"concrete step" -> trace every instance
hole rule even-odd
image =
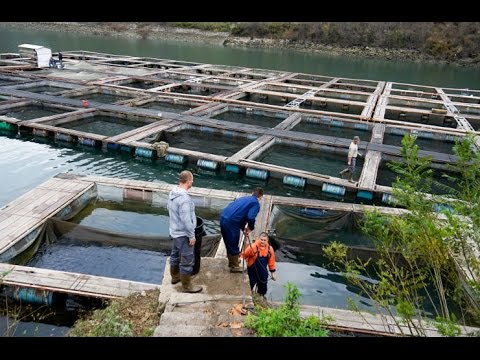
[[[154,337],[174,337],[178,336],[183,337],[193,337],[210,336],[210,331],[208,326],[188,325],[181,326],[175,325],[158,325],[154,332]]]
[[[189,313],[177,312],[164,312],[161,316],[160,320],[159,325],[186,326],[201,326],[216,325],[217,316],[213,316],[210,314],[190,312]]]
[[[251,330],[244,328],[216,327],[212,327],[189,325],[180,326],[168,325],[159,325],[155,330],[153,337],[174,337],[178,336],[183,337],[247,337],[255,336]]]
[[[192,312],[184,313],[174,311],[176,312],[167,312],[163,313],[160,319],[159,325],[175,325],[179,326],[188,325],[199,326],[204,325],[219,326],[221,323],[224,326],[232,324],[237,324],[244,323],[246,316],[239,315],[223,314],[194,313]]]

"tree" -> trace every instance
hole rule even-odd
[[[470,135],[455,144],[454,152],[459,162],[450,168],[459,174],[456,178],[448,177],[452,186],[442,185],[450,197],[429,194],[434,183],[429,158],[419,158],[414,136],[406,135],[402,141],[402,161],[387,165],[398,174],[393,186],[393,195],[398,206],[404,207],[409,211],[403,216],[382,215],[378,210],[366,212],[363,220],[362,231],[372,238],[379,260],[364,262],[357,260],[347,260],[345,246],[336,242],[326,249],[327,256],[342,266],[349,280],[359,287],[384,311],[393,316],[398,315],[401,320],[396,324],[403,334],[426,335],[426,329],[432,317],[437,321],[433,325],[444,335],[460,334],[458,324],[469,322],[480,323],[478,282],[479,268],[478,252],[479,246],[479,226],[478,199],[480,188],[480,154],[474,151],[474,139]],[[359,274],[370,268],[374,269],[379,279],[377,283],[365,282]],[[468,264],[470,279],[466,287],[461,264]],[[406,325],[407,331],[399,325]]]

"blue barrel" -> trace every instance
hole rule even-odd
[[[441,212],[445,211],[449,213],[453,213],[454,211],[454,210],[451,206],[447,204],[438,203],[433,205],[433,211],[437,212]]]
[[[394,197],[393,194],[387,193],[383,193],[382,198],[382,203],[390,205],[394,205],[398,202],[397,201]]]
[[[406,132],[408,131],[402,129],[396,128],[391,128],[390,133],[390,134],[399,135],[403,135],[409,132]]]
[[[73,142],[74,141],[72,136],[68,134],[60,133],[55,133],[55,139],[61,141],[69,142]]]
[[[202,159],[198,159],[197,164],[198,167],[210,170],[217,170],[218,166],[218,162],[212,160]]]
[[[296,187],[304,188],[306,184],[306,179],[301,177],[287,175],[283,177],[283,184],[284,184]]]
[[[323,209],[307,208],[302,208],[300,211],[301,214],[312,218],[319,218],[326,217],[329,215],[328,211]]]
[[[331,126],[338,127],[342,127],[344,126],[344,122],[343,121],[333,120],[331,122]]]
[[[460,137],[453,135],[446,135],[445,139],[446,141],[455,142],[456,140],[460,140]]]
[[[247,139],[253,141],[257,139],[258,137],[259,136],[255,134],[251,134],[251,133],[247,135]]]
[[[431,132],[419,131],[417,134],[418,139],[419,138],[428,139],[433,139],[433,133]]]
[[[164,157],[166,161],[178,164],[183,164],[189,161],[187,156],[175,154],[167,153],[168,154]]]
[[[145,148],[137,147],[135,151],[135,155],[141,157],[149,158],[151,159],[155,157],[155,150]]]
[[[355,129],[366,130],[368,130],[368,124],[362,123],[356,123],[354,126]]]
[[[5,130],[14,131],[16,130],[16,126],[13,124],[7,122],[1,121],[0,122],[0,129]]]
[[[344,196],[346,189],[345,187],[327,183],[324,183],[322,186],[322,191],[328,193],[336,195]]]
[[[79,137],[78,139],[78,143],[82,145],[94,147],[96,146],[96,140],[87,138]]]
[[[216,131],[213,128],[209,127],[201,126],[200,128],[201,132],[209,134],[212,134]]]
[[[373,192],[365,190],[359,190],[357,193],[357,198],[369,200],[372,200],[373,198]]]
[[[251,168],[247,168],[246,172],[246,176],[249,177],[263,180],[267,180],[269,176],[269,171],[260,169]]]
[[[232,139],[234,136],[234,132],[229,130],[225,130],[224,132],[223,130],[223,135],[227,138]]]
[[[31,304],[49,305],[53,305],[53,293],[49,291],[32,288],[17,288],[13,293],[13,298],[18,301]]]
[[[115,151],[119,150],[120,146],[120,144],[114,143],[107,143],[107,150],[110,150]]]
[[[226,167],[226,172],[237,173],[237,175],[240,171],[240,167],[237,165],[231,164],[227,164]]]
[[[132,152],[132,148],[130,146],[126,145],[121,145],[120,148],[121,151],[124,152],[130,153]]]
[[[33,131],[33,135],[38,136],[44,137],[48,137],[49,133],[47,130],[43,129],[38,129],[34,128]]]

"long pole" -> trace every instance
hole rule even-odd
[[[245,261],[245,259],[242,259],[242,278],[241,276],[242,285],[241,283],[242,289],[242,309],[245,309],[245,284],[243,284],[244,280]],[[244,250],[245,246],[245,231],[243,232],[242,241],[242,247]]]

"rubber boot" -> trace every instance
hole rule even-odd
[[[227,254],[228,262],[228,267],[230,268],[234,267],[238,267],[240,264],[240,260],[239,262],[238,258],[236,262],[234,258],[232,255]]]
[[[179,266],[177,265],[170,265],[171,280],[171,284],[175,284],[181,281],[180,279],[180,275]]]
[[[189,274],[180,274],[180,278],[182,283],[182,292],[191,293],[197,293],[202,291],[204,289],[200,286],[196,286],[192,285],[191,280],[191,275]]]
[[[239,255],[229,255],[229,262],[230,272],[233,273],[242,273],[243,271],[242,267],[239,266]],[[230,267],[230,263],[232,264]]]

